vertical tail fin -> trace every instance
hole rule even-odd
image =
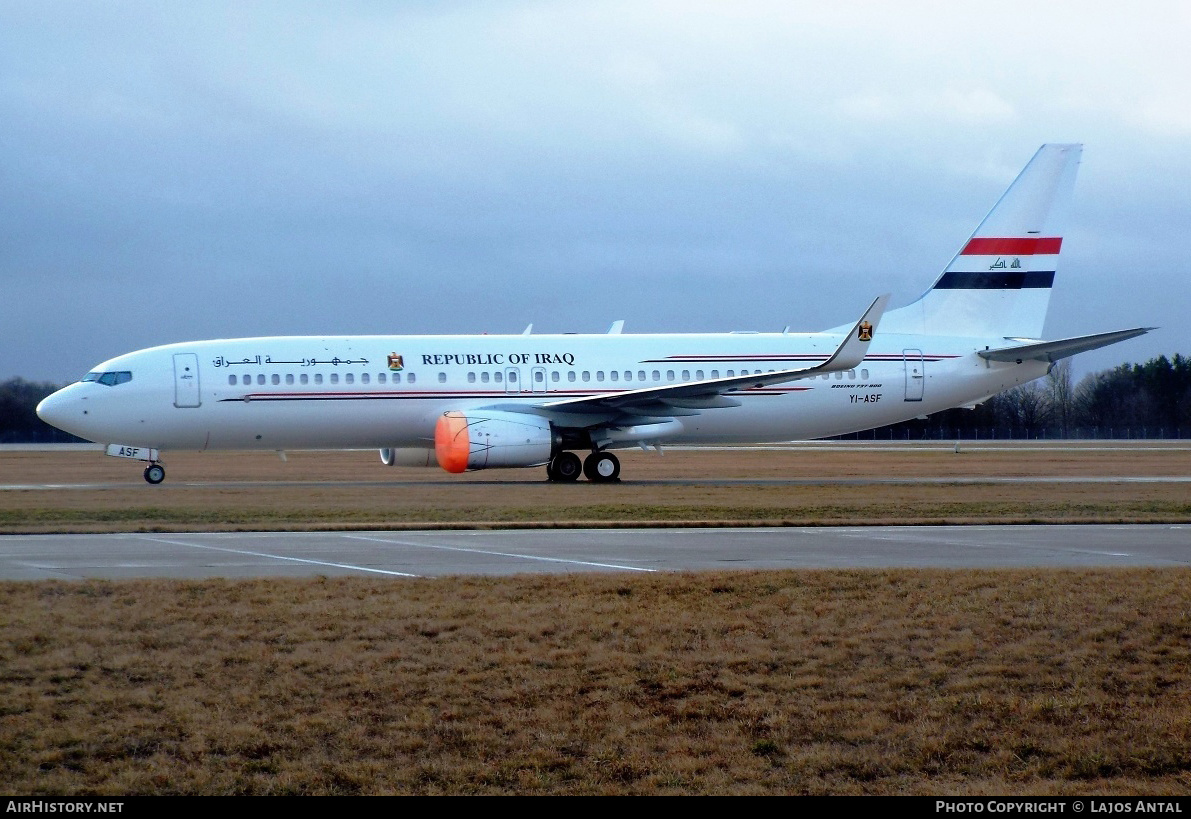
[[[882,331],[960,336],[1040,338],[1043,328],[1062,241],[1062,232],[1082,148],[1079,144],[1048,144],[1041,147],[929,290],[914,303],[886,314]]]

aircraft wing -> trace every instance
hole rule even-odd
[[[535,409],[553,413],[598,414],[616,413],[657,416],[692,415],[703,409],[737,406],[741,403],[725,394],[738,390],[788,382],[829,372],[853,369],[863,361],[890,296],[886,294],[876,299],[849,331],[831,356],[825,362],[810,367],[711,379],[638,389],[594,396],[566,399],[538,404]]]
[[[1027,360],[1036,360],[1053,362],[1080,353],[1096,349],[1139,336],[1155,328],[1137,328],[1043,342],[1031,342],[996,349],[977,351],[978,355],[988,360],[1015,363]]]

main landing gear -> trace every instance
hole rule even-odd
[[[165,470],[163,466],[158,463],[152,463],[145,468],[143,475],[145,480],[152,485],[156,485],[162,483],[165,477]]]
[[[581,472],[592,482],[610,482],[618,479],[621,467],[618,458],[610,452],[594,452],[581,463],[578,455],[569,451],[564,451],[555,456],[546,467],[549,480],[556,482],[569,482],[577,480]]]
[[[573,452],[565,451],[560,453],[551,460],[547,467],[547,473],[549,480],[557,482],[571,482],[577,480],[583,469],[579,457]]]

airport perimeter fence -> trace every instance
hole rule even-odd
[[[0,431],[0,445],[17,444],[86,443],[85,439],[80,438],[42,423],[41,427],[32,430]]]
[[[1179,440],[1191,438],[1191,429],[1152,427],[1086,427],[1072,428],[1065,431],[1055,428],[1032,429],[1005,427],[930,427],[916,430],[908,427],[894,426],[837,436],[829,440],[904,440],[908,441],[923,440],[1160,440]]]

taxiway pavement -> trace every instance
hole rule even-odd
[[[0,536],[0,579],[21,580],[157,577],[177,579],[335,576],[440,577],[454,575],[509,575],[527,573],[610,572],[640,573],[736,569],[747,570],[835,568],[997,568],[1158,567],[1191,566],[1191,525],[1155,524],[1149,525],[1011,525],[744,528],[478,530],[416,531],[61,534]]]

